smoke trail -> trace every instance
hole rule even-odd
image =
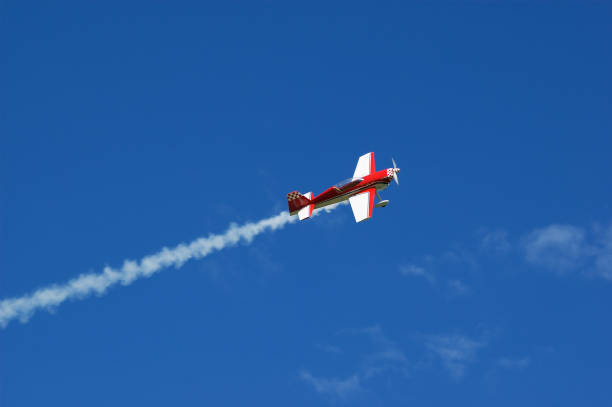
[[[212,253],[237,244],[242,241],[249,243],[258,235],[267,231],[275,231],[297,220],[297,216],[290,217],[288,212],[281,212],[280,214],[254,223],[247,223],[241,226],[232,223],[225,233],[197,239],[188,244],[180,244],[172,249],[164,248],[155,254],[144,257],[139,261],[125,260],[121,268],[117,269],[105,267],[102,273],[94,273],[84,274],[61,285],[53,285],[39,289],[31,294],[19,297],[6,299],[0,302],[0,327],[5,328],[10,321],[18,319],[24,324],[38,309],[45,309],[50,310],[70,299],[82,299],[92,294],[103,295],[110,287],[119,283],[123,285],[129,285],[139,278],[146,278],[166,268],[173,266],[179,268],[190,259],[200,259]],[[323,208],[324,212],[329,212],[336,208],[338,204]],[[320,214],[320,210],[313,213],[313,217]]]

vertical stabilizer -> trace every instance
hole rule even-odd
[[[311,203],[310,198],[307,197],[301,194],[297,191],[294,191],[287,194],[288,205],[290,214],[293,215],[297,214],[299,211]],[[309,193],[308,196],[312,197],[312,193]]]

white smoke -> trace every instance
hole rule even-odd
[[[81,299],[93,294],[102,295],[112,286],[117,284],[128,285],[140,278],[147,278],[160,271],[172,266],[179,268],[190,259],[200,259],[212,253],[242,242],[250,243],[256,236],[267,231],[274,231],[296,221],[298,216],[290,216],[288,212],[283,212],[278,215],[252,223],[247,223],[241,226],[232,223],[225,233],[196,239],[188,244],[180,244],[172,249],[164,248],[155,254],[144,257],[139,261],[125,260],[121,268],[117,269],[105,267],[102,273],[83,274],[61,285],[53,285],[38,289],[31,294],[0,301],[0,327],[4,328],[11,320],[18,319],[24,324],[37,311],[41,309],[51,310],[70,299]],[[338,204],[323,208],[324,212],[329,212],[336,208]],[[313,213],[313,217],[320,214],[320,210]]]

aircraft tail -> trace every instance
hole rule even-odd
[[[297,213],[300,220],[308,219],[312,214],[314,209],[314,205],[311,201],[312,197],[312,192],[309,192],[303,195],[296,191],[288,193],[287,197],[290,215],[294,215]]]

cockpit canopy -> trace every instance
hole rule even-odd
[[[363,178],[353,177],[355,178],[349,178],[342,181],[334,185],[334,187],[340,190],[348,188],[357,184],[362,181],[363,181]]]

